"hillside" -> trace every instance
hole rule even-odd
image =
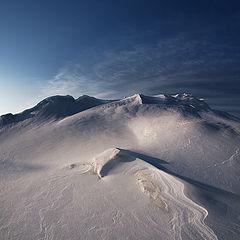
[[[102,100],[87,96],[76,99],[70,96],[56,96],[45,99],[34,107],[16,115],[8,114],[0,117],[0,176],[1,196],[0,239],[185,239],[240,239],[240,184],[240,120],[230,114],[214,110],[203,100],[188,94],[146,96],[142,94],[136,94],[120,100]]]

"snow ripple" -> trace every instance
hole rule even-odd
[[[66,168],[64,169],[70,169],[70,170],[74,169],[78,171],[81,175],[82,174],[89,172],[92,168],[92,165],[87,163],[80,164],[78,163],[73,163],[64,167]]]
[[[172,231],[173,239],[197,239],[214,240],[218,239],[214,232],[206,225],[204,221],[208,215],[208,211],[204,208],[197,204],[187,197],[184,193],[184,184],[176,178],[160,170],[154,169],[146,169],[138,171],[137,175],[137,179],[140,183],[140,186],[144,193],[150,197],[156,205],[168,211],[172,216],[172,218],[169,223],[171,231]],[[160,191],[157,186],[161,187]]]

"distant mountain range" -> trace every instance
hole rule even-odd
[[[107,100],[99,99],[85,95],[82,96],[75,100],[71,95],[63,96],[58,95],[46,98],[40,102],[35,106],[20,113],[16,114],[11,114],[11,113],[0,116],[0,127],[21,122],[27,120],[31,120],[32,122],[41,120],[43,121],[52,120],[56,120],[64,118],[75,114],[81,112],[90,108],[109,103],[114,102],[117,104],[121,102],[134,100],[138,98],[139,104],[156,104],[162,108],[177,109],[181,112],[187,114],[191,114],[199,117],[199,112],[206,111],[211,111],[217,114],[230,119],[239,120],[238,118],[231,115],[225,112],[220,111],[211,109],[208,105],[203,99],[199,99],[189,94],[184,93],[184,94],[167,95],[163,94],[152,96],[148,96],[141,94],[136,94],[130,97],[124,99],[118,100]]]

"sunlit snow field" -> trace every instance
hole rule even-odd
[[[164,95],[150,96],[136,94],[130,97],[114,101],[100,100],[85,96],[76,100],[69,96],[57,96],[46,99],[33,108],[16,115],[5,115],[0,117],[0,202],[0,239],[65,239],[170,239],[240,239],[240,120],[226,113],[213,110],[203,101],[186,94],[171,96]]]

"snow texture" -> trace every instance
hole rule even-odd
[[[146,96],[140,93],[123,99],[107,101],[85,96],[75,99],[70,96],[56,96],[45,99],[34,107],[16,115],[10,114],[0,116],[0,239],[72,239],[183,239],[228,239],[240,239],[240,176],[240,120],[232,115],[212,109],[204,101],[188,94]]]

